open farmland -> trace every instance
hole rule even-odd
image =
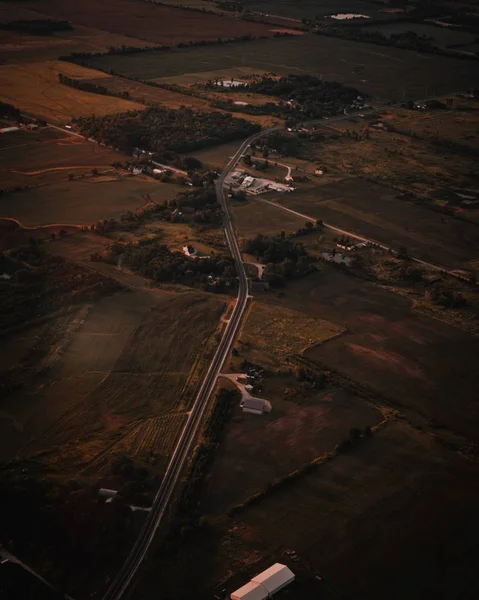
[[[93,177],[89,179],[68,181],[30,189],[21,192],[8,194],[0,198],[0,215],[20,221],[24,226],[31,227],[53,223],[62,223],[76,225],[89,225],[101,219],[118,218],[127,211],[134,211],[145,205],[146,201],[142,196],[149,193],[153,201],[161,202],[173,199],[183,188],[174,184],[164,184],[145,177],[126,178],[116,177],[106,178],[106,181]]]
[[[476,225],[451,217],[447,217],[399,198],[397,193],[390,190],[386,187],[358,178],[350,178],[337,183],[327,184],[315,189],[302,191],[298,190],[291,194],[273,196],[277,201],[286,207],[343,229],[385,244],[395,249],[403,246],[414,256],[430,262],[452,268],[462,268],[468,261],[478,258],[479,231]]]
[[[385,18],[386,14],[380,12],[378,8],[370,2],[359,0],[349,0],[341,1],[338,7],[338,2],[334,0],[275,0],[274,4],[268,0],[244,0],[242,3],[245,9],[263,13],[277,15],[301,21],[302,18],[313,18],[319,15],[328,15],[335,14],[339,12],[349,12],[375,16]]]
[[[379,423],[382,419],[381,413],[355,397],[341,390],[310,394],[301,406],[287,398],[275,397],[271,398],[273,409],[271,413],[262,417],[241,413],[238,408],[236,417],[230,423],[221,452],[215,461],[203,505],[204,512],[217,515],[223,514],[234,505],[241,504],[253,494],[263,489],[267,484],[292,472],[328,452],[347,437],[352,427],[364,428]],[[268,398],[268,379],[261,395]],[[256,466],[253,473],[250,467],[253,459]],[[284,386],[288,385],[291,381],[285,381]]]
[[[439,598],[458,597],[471,600],[476,597],[479,584],[476,566],[478,526],[476,516],[476,500],[479,489],[479,480],[477,467],[433,441],[432,437],[400,423],[391,423],[345,455],[336,457],[294,484],[273,492],[256,505],[243,512],[235,524],[255,534],[258,546],[262,541],[262,554],[269,557],[269,562],[288,560],[281,552],[292,548],[299,556],[300,564],[290,564],[293,571],[300,572],[297,586],[289,586],[289,597],[299,600],[308,597],[343,598],[359,597],[382,598],[387,587],[390,599],[435,597]],[[311,583],[307,591],[301,588],[301,574],[306,567]],[[314,582],[314,572],[325,578],[323,583]],[[244,536],[244,547],[251,546],[251,540]]]
[[[91,72],[88,68],[83,71],[76,66],[72,70],[68,63],[53,61],[46,62],[0,65],[0,100],[16,106],[20,109],[48,121],[59,122],[68,122],[73,118],[93,114],[99,116],[107,114],[143,109],[143,105],[122,99],[85,92],[59,83],[58,78],[58,73],[69,74],[77,78],[81,71],[85,77],[91,77]]]
[[[475,336],[425,316],[415,310],[411,301],[373,284],[350,276],[324,266],[321,272],[290,284],[281,298],[266,292],[256,297],[277,307],[288,307],[318,318],[327,320],[346,328],[347,332],[321,345],[309,348],[304,355],[309,359],[338,371],[357,382],[363,382],[388,397],[392,403],[428,417],[434,422],[477,440],[477,426],[479,415],[474,399],[474,391],[479,384],[474,358],[479,348],[479,340]],[[452,403],[451,396],[459,399]]]
[[[274,206],[269,205],[256,198],[243,202],[233,201],[232,206],[232,210],[237,228],[241,238],[246,239],[254,237],[260,233],[266,235],[272,235],[277,234],[283,231],[290,233],[294,232],[300,227],[304,226],[305,219],[287,212],[280,210]]]
[[[144,2],[136,2],[132,0],[105,0],[99,3],[95,0],[85,0],[80,3],[75,0],[36,0],[34,9],[42,13],[69,20],[75,24],[96,28],[163,45],[174,45],[192,41],[215,40],[219,37],[226,39],[243,35],[261,36],[273,34],[266,25],[237,20],[230,18],[196,12],[186,11],[179,8]]]
[[[435,94],[442,94],[468,89],[475,79],[476,62],[428,55],[387,47],[382,47],[316,35],[306,35],[287,38],[229,44],[219,53],[217,47],[201,47],[186,49],[176,49],[170,52],[156,52],[119,56],[108,56],[89,59],[89,65],[140,79],[168,78],[179,75],[226,69],[232,77],[246,64],[256,72],[274,72],[279,74],[306,73],[315,75],[360,89],[373,95],[378,99],[402,98],[403,94],[411,98],[423,98]]]
[[[20,395],[14,394],[4,402],[3,408],[11,423],[21,433],[5,451],[3,459],[16,454],[27,456],[43,451],[43,460],[60,472],[81,468],[89,469],[89,475],[96,475],[90,467],[94,463],[100,468],[108,468],[108,453],[116,443],[135,445],[140,453],[155,450],[155,437],[149,423],[158,431],[175,427],[177,433],[184,419],[167,420],[166,415],[184,415],[191,401],[197,369],[204,367],[199,354],[216,328],[224,305],[217,299],[191,293],[174,296],[166,293],[137,291],[117,294],[80,309],[81,313],[74,313],[64,324],[57,323],[60,350],[50,349],[49,368],[41,378],[41,383],[32,381]],[[148,446],[147,439],[150,434],[152,446]]]
[[[87,141],[78,136],[74,136],[54,128],[42,128],[37,130],[16,132],[0,138],[0,169],[2,188],[6,189],[18,186],[26,186],[33,187],[68,180],[68,174],[81,175],[89,172],[93,168],[110,169],[113,162],[125,160],[125,155],[110,149]]]

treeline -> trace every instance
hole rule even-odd
[[[295,234],[287,235],[283,232],[275,236],[267,236],[259,234],[254,238],[246,240],[243,248],[244,252],[254,255],[258,261],[268,265],[263,277],[264,280],[274,285],[283,285],[287,279],[292,279],[309,274],[317,270],[304,245],[295,241]]]
[[[129,91],[123,91],[116,93],[113,92],[104,86],[96,84],[91,82],[75,79],[68,77],[61,73],[59,73],[58,76],[59,83],[77,89],[87,92],[92,93],[117,97],[128,99],[129,97]]]
[[[38,20],[19,20],[11,21],[6,23],[0,24],[0,29],[1,29],[26,33],[33,35],[50,35],[59,31],[63,31],[72,30],[73,28],[72,24],[68,21],[63,20],[59,21],[51,19],[40,19]]]
[[[146,46],[128,46],[124,45],[118,46],[109,46],[107,52],[74,52],[67,55],[60,56],[59,60],[71,62],[88,66],[88,62],[81,62],[86,60],[84,59],[99,58],[111,55],[118,55],[142,53],[147,53],[163,51],[171,51],[175,49],[180,49],[201,46],[214,46],[235,43],[254,41],[260,39],[268,39],[271,37],[288,37],[294,35],[286,32],[276,32],[271,36],[259,36],[243,35],[224,39],[220,37],[210,40],[200,40],[185,42],[180,42],[173,46],[168,45]]]
[[[134,111],[101,117],[90,116],[77,119],[75,123],[84,136],[93,138],[98,141],[131,154],[136,147],[155,153],[170,151],[185,153],[239,139],[247,138],[261,129],[259,125],[218,112],[202,113],[183,107],[176,110],[159,107],[152,107],[142,111]]]
[[[413,31],[408,31],[388,36],[384,35],[379,31],[370,31],[359,28],[333,26],[322,24],[314,28],[314,34],[322,35],[355,41],[399,48],[424,53],[429,53],[466,59],[476,59],[478,55],[461,53],[454,50],[436,46],[432,37],[417,34]]]

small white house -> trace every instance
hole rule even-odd
[[[240,406],[245,413],[257,414],[260,415],[271,412],[272,406],[270,402],[266,400],[258,398],[248,397],[244,398],[240,404]]]
[[[271,596],[279,591],[292,582],[295,578],[294,573],[285,565],[278,563],[276,563],[258,575],[251,579],[251,583],[256,583],[263,587],[266,591],[268,596]]]
[[[262,600],[267,599],[268,595],[265,589],[261,585],[254,583],[251,581],[246,584],[234,592],[230,596],[231,600]]]

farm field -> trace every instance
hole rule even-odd
[[[72,70],[69,63],[54,61],[44,61],[46,62],[0,65],[0,100],[13,105],[39,118],[57,123],[69,122],[73,118],[94,114],[98,116],[108,114],[144,109],[143,105],[122,99],[85,92],[59,83],[58,78],[58,73],[69,74],[76,78],[82,73],[87,77],[91,77],[92,71],[88,69],[83,70],[75,65]]]
[[[287,307],[316,318],[325,319],[347,329],[346,333],[325,343],[305,350],[304,357],[338,371],[357,382],[363,382],[389,398],[390,402],[407,412],[411,411],[426,416],[436,423],[476,440],[479,417],[473,391],[479,384],[478,375],[472,360],[479,347],[479,341],[475,336],[426,316],[415,310],[412,302],[379,286],[350,276],[325,266],[319,273],[289,284],[283,297],[265,292],[256,294],[257,299],[277,307]],[[450,402],[452,395],[461,401]]]
[[[414,111],[399,109],[382,113],[381,119],[387,127],[391,125],[402,131],[410,132],[424,138],[430,138],[434,136],[450,140],[479,150],[479,142],[477,134],[479,127],[479,109],[469,100],[454,98],[453,103],[453,110],[435,111]]]
[[[12,133],[8,139],[9,145],[0,149],[0,172],[4,189],[27,186],[32,187],[67,181],[70,173],[76,176],[85,176],[94,168],[113,172],[112,163],[118,161],[124,161],[126,156],[115,151],[86,141],[79,137],[70,135],[51,128],[47,128],[36,131]]]
[[[106,0],[100,4],[94,0],[89,0],[79,3],[74,0],[38,0],[35,4],[36,11],[72,21],[74,26],[79,25],[96,28],[159,44],[172,45],[182,42],[223,39],[244,35],[260,36],[272,34],[267,26],[213,15],[182,10],[178,8],[130,0]]]
[[[126,178],[114,175],[110,177],[92,177],[88,179],[59,182],[43,187],[32,188],[21,192],[7,194],[0,198],[0,214],[4,217],[9,217],[21,222],[23,226],[31,227],[53,223],[77,225],[89,225],[101,219],[118,218],[129,210],[134,211],[145,205],[146,201],[142,196],[150,194],[152,201],[160,202],[173,199],[184,187],[174,184],[161,183],[142,176]]]
[[[475,76],[476,64],[472,61],[425,55],[394,48],[389,48],[315,35],[306,35],[287,38],[229,44],[221,54],[216,47],[201,47],[186,49],[177,49],[167,53],[159,52],[122,56],[107,56],[88,60],[90,66],[108,70],[112,69],[121,74],[142,79],[155,79],[223,70],[227,70],[230,77],[241,75],[245,63],[256,72],[275,72],[279,74],[308,73],[353,86],[374,96],[376,101],[406,97],[420,99],[434,94],[445,94],[467,89]]]
[[[19,456],[32,456],[42,450],[42,461],[59,474],[85,468],[88,475],[97,477],[103,468],[108,472],[110,454],[115,454],[115,445],[136,447],[140,453],[155,451],[155,441],[163,430],[169,431],[167,450],[171,449],[191,400],[190,382],[203,363],[197,361],[217,326],[224,306],[220,300],[199,294],[189,293],[173,295],[156,291],[119,292],[92,305],[81,307],[67,319],[53,325],[61,328],[56,332],[59,348],[49,348],[48,371],[20,393],[11,395],[2,406],[16,432],[21,432],[4,451],[3,460]],[[141,442],[150,435],[153,446]]]
[[[467,262],[478,258],[479,231],[476,225],[452,217],[448,217],[398,198],[398,194],[383,186],[358,178],[350,178],[336,183],[323,185],[319,188],[301,191],[299,190],[287,195],[274,194],[274,200],[286,207],[343,229],[385,244],[396,249],[403,246],[414,256],[429,262],[451,268],[460,268],[465,266]]]
[[[286,549],[294,549],[301,563],[291,563],[292,570],[302,572],[301,562],[309,566],[309,577],[318,572],[324,580],[310,597],[301,592],[301,574],[296,588],[290,585],[290,598],[319,597],[334,598],[366,597],[380,599],[388,587],[388,599],[397,600],[406,597],[416,600],[433,596],[438,598],[457,597],[472,600],[477,594],[479,583],[475,562],[478,529],[475,517],[475,501],[479,488],[478,468],[433,441],[434,437],[411,428],[406,424],[392,422],[345,455],[336,457],[296,483],[270,494],[255,506],[245,510],[234,524],[245,532],[254,532],[258,545],[263,542],[262,555],[269,557],[269,564],[279,559],[288,560],[282,553]],[[251,546],[251,541],[244,535],[244,547]]]
[[[304,226],[305,219],[282,210],[261,201],[259,198],[255,197],[245,202],[233,201],[231,205],[232,211],[239,236],[243,239],[254,237],[260,233],[267,235],[272,235],[277,234],[283,231],[291,233]]]
[[[257,12],[270,13],[300,20],[304,17],[311,18],[321,15],[326,15],[335,14],[339,12],[369,14],[381,15],[381,11],[369,2],[365,2],[361,0],[347,0],[339,4],[333,0],[301,0],[297,1],[291,0],[275,0],[274,5],[268,0],[244,0],[243,5],[245,9]]]
[[[380,411],[342,390],[336,390],[311,393],[299,403],[279,394],[270,396],[267,377],[264,391],[260,395],[271,400],[273,406],[272,413],[262,416],[243,414],[238,407],[235,418],[229,423],[224,443],[214,463],[209,482],[202,505],[207,514],[222,515],[231,507],[242,503],[255,493],[263,489],[271,482],[288,474],[330,451],[339,443],[348,437],[350,429],[376,425],[383,419]],[[283,386],[291,386],[291,381],[284,378]],[[255,460],[255,470],[251,470],[251,460]]]

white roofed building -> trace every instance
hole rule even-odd
[[[271,403],[268,401],[263,399],[251,397],[246,397],[241,401],[240,406],[242,408],[243,412],[255,414],[260,414],[271,412],[272,408]]]
[[[234,592],[230,596],[231,600],[263,600],[267,598],[268,594],[265,589],[260,585],[250,581],[245,585],[240,588]]]
[[[251,583],[254,583],[258,584],[266,590],[268,596],[271,596],[293,581],[295,577],[294,573],[285,565],[278,563],[276,563],[258,575],[251,579]]]

